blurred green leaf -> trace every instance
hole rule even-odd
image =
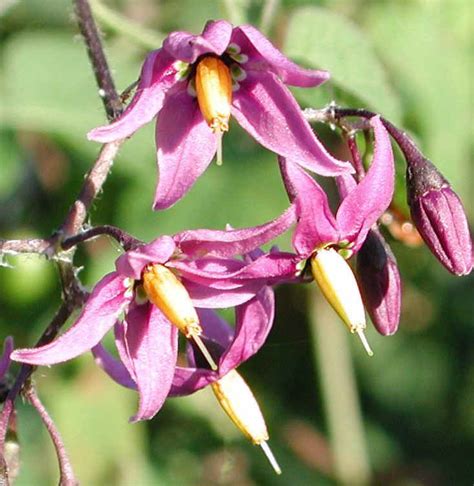
[[[459,16],[460,12],[457,8],[459,2],[427,3],[417,4],[410,2],[392,2],[386,5],[372,4],[366,19],[367,30],[371,31],[381,55],[393,70],[393,76],[406,98],[409,111],[409,123],[419,134],[423,142],[421,147],[424,152],[442,171],[464,198],[469,195],[472,185],[471,156],[473,128],[472,115],[472,55],[453,34],[453,26],[445,19]]]
[[[326,9],[314,7],[303,7],[296,10],[289,23],[284,51],[291,57],[312,68],[319,68],[327,70],[331,73],[332,82],[349,94],[356,97],[370,108],[383,113],[392,120],[398,121],[401,116],[400,103],[370,42],[359,28],[348,19]]]

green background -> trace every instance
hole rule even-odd
[[[283,287],[277,289],[277,319],[268,341],[257,356],[240,368],[257,396],[267,419],[272,447],[285,473],[275,477],[263,456],[228,423],[208,390],[186,398],[169,400],[151,422],[129,425],[126,420],[135,413],[136,395],[111,382],[87,355],[66,364],[38,370],[34,376],[39,393],[62,433],[81,485],[234,485],[335,484],[321,376],[315,357],[307,310],[317,293],[315,288]],[[321,107],[334,100],[340,105],[371,108],[412,132],[425,154],[440,168],[462,198],[472,219],[472,150],[472,6],[470,0],[432,0],[314,1],[282,0],[271,19],[268,35],[285,53],[305,66],[330,70],[333,80],[317,90],[294,90],[302,106]],[[443,269],[425,247],[409,248],[393,240],[404,283],[401,328],[394,337],[384,338],[371,329],[367,332],[376,356],[369,359],[352,336],[347,335],[357,380],[366,439],[374,484],[471,484],[474,479],[474,366],[473,277],[456,278]],[[48,237],[60,224],[100,146],[85,139],[86,131],[106,121],[82,41],[73,20],[71,3],[64,0],[13,0],[0,6],[0,234],[1,238]],[[186,198],[164,213],[150,211],[157,176],[152,122],[125,144],[89,217],[92,224],[114,224],[144,240],[190,228],[223,228],[226,223],[238,227],[264,223],[279,214],[288,205],[274,156],[255,143],[234,122],[224,138],[224,166],[212,165]],[[264,2],[241,0],[230,2],[209,1],[124,0],[106,3],[131,23],[116,25],[100,15],[106,51],[118,89],[123,90],[137,78],[144,55],[171,30],[200,32],[207,19],[224,18],[260,25]],[[0,268],[0,337],[13,334],[17,346],[31,346],[58,308],[60,293],[54,264],[34,255],[4,259]],[[21,464],[17,485],[56,484],[57,468],[51,445],[36,413],[20,401],[18,422]],[[76,263],[83,266],[80,279],[89,287],[111,269],[120,249],[106,238],[81,247]],[[339,139],[326,127],[315,128],[334,153],[342,150]],[[401,176],[396,199],[404,211],[405,197]],[[289,249],[289,235],[279,238],[280,247]]]

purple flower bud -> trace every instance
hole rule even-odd
[[[431,162],[419,154],[414,154],[414,157],[407,157],[407,193],[413,221],[428,247],[443,265],[451,272],[458,275],[464,275],[471,272],[473,264],[472,244],[467,220],[462,203],[448,182]]]
[[[364,243],[357,255],[357,277],[365,306],[377,331],[383,335],[392,335],[397,331],[399,323],[401,303],[401,281],[395,257],[386,241],[378,231],[370,230]]]

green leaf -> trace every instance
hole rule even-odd
[[[337,89],[341,89],[350,96],[357,98],[369,108],[382,113],[392,120],[399,121],[401,114],[401,110],[399,101],[391,86],[381,63],[377,57],[371,44],[360,29],[348,19],[326,9],[309,6],[297,9],[289,22],[285,46],[286,54],[309,67],[328,70],[331,74],[332,83]],[[338,102],[337,91],[333,93]]]

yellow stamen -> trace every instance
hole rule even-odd
[[[195,84],[198,102],[201,111],[204,118],[213,132],[222,137],[223,132],[228,131],[231,111],[232,93],[232,79],[230,71],[226,64],[217,57],[207,56],[202,59],[198,64],[196,69]],[[218,154],[218,164],[222,163],[221,140],[218,140],[219,147]]]
[[[176,326],[187,338],[192,338],[201,351],[213,370],[217,370],[217,367],[209,352],[200,338],[202,331],[197,314],[187,290],[177,277],[166,267],[160,264],[148,265],[143,274],[143,288],[148,298],[155,306],[159,308],[172,324]]]
[[[270,448],[267,443],[269,436],[263,416],[256,400],[252,392],[240,374],[236,370],[232,370],[217,381],[211,384],[212,389],[219,403],[232,421],[246,437],[256,445],[260,446],[277,474],[281,474],[281,470]]]
[[[311,266],[313,277],[318,284],[323,294],[334,309],[352,333],[357,333],[366,351],[369,356],[374,355],[363,332],[366,327],[365,311],[359,289],[354,275],[350,267],[346,261],[338,252],[331,248],[324,248],[316,252],[311,259]]]

